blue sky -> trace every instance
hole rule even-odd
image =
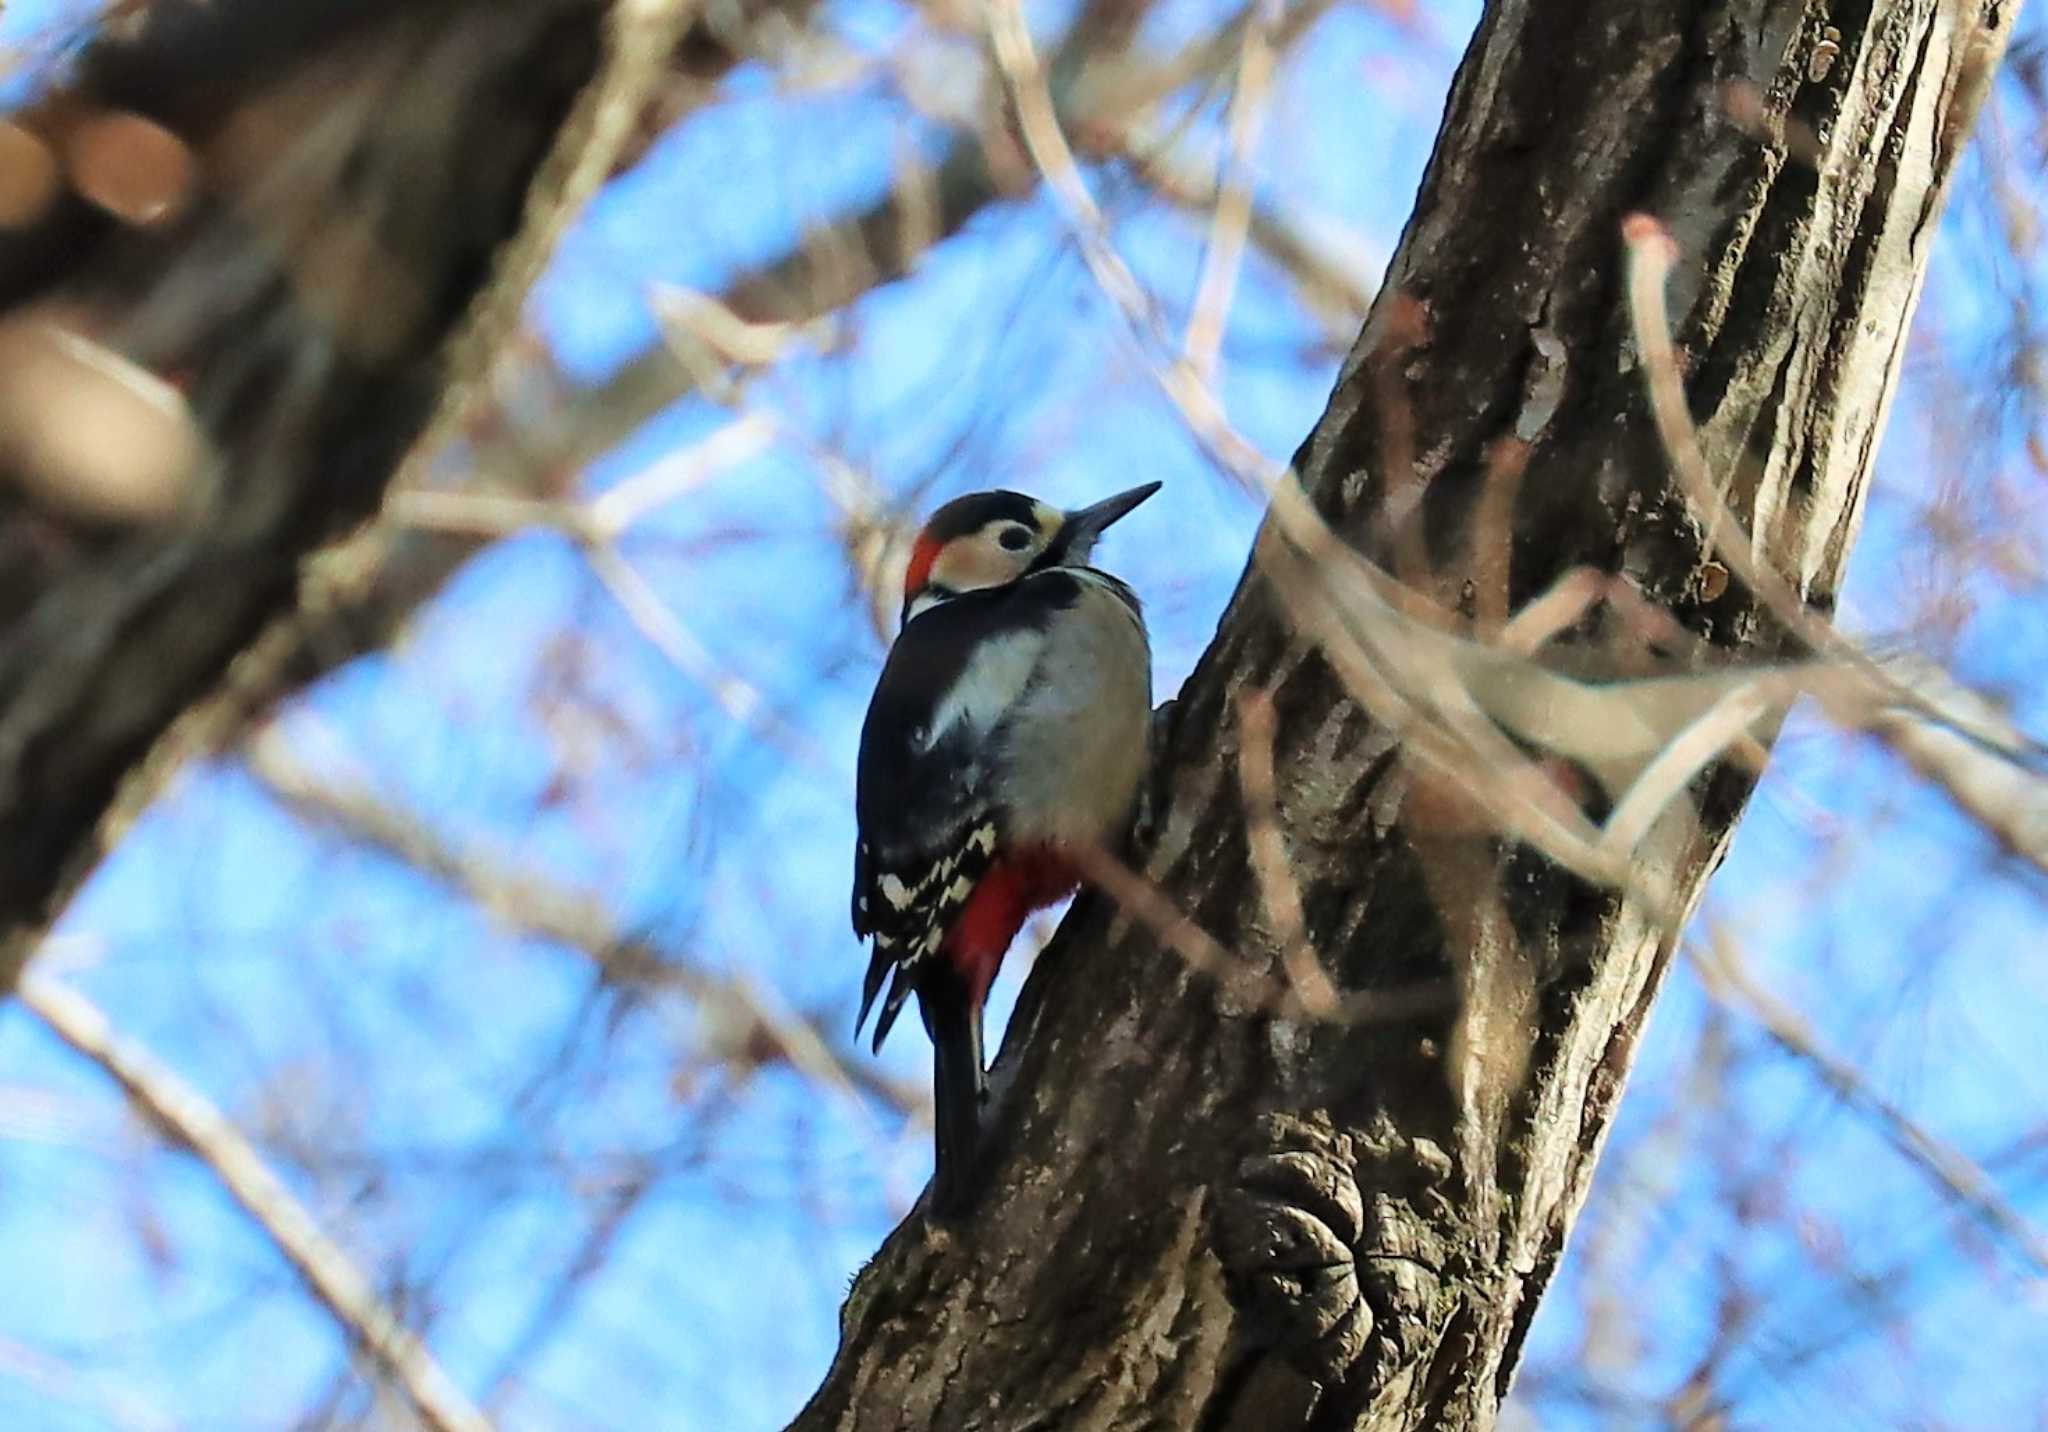
[[[579,956],[507,932],[407,867],[302,825],[228,760],[189,773],[98,874],[66,919],[50,964],[261,1136],[318,1214],[409,1303],[457,1380],[519,1428],[776,1428],[801,1404],[830,1359],[842,1291],[926,1176],[924,1136],[768,1068],[743,1079],[689,1061],[717,1033],[679,996],[620,1001]],[[522,535],[476,559],[389,652],[341,672],[287,712],[283,728],[319,769],[359,774],[450,839],[600,896],[622,925],[800,1011],[850,1019],[863,957],[845,927],[853,740],[882,651],[851,590],[814,460],[786,442],[637,527],[622,549],[723,666],[747,678],[821,756],[806,765],[735,725],[645,642],[558,537]],[[1722,1269],[1775,1288],[1732,1365],[1740,1426],[1899,1426],[1937,1378],[1954,1426],[2023,1427],[2043,1403],[2048,1293],[1994,1238],[1956,1239],[1948,1204],[1804,1068],[1715,1009],[1682,964],[1657,1015],[1576,1248],[1531,1338],[1531,1404],[1547,1427],[1648,1425],[1646,1411],[1576,1400],[1601,1299],[1620,1304],[1644,1355],[1620,1380],[1649,1398],[1670,1391],[1712,1338]],[[1258,512],[1203,461],[1139,370],[1045,205],[1026,196],[991,208],[903,282],[859,303],[830,351],[798,351],[749,397],[920,507],[972,487],[1011,485],[1072,504],[1154,477],[1167,489],[1114,534],[1104,558],[1145,594],[1157,638],[1156,691],[1170,696],[1203,648],[1241,568]],[[1986,1160],[2016,1208],[2048,1214],[2048,1142],[2024,1143],[2048,1094],[2036,1033],[2048,996],[2041,884],[1999,869],[1985,842],[1879,749],[1797,720],[1706,907],[1740,937],[1757,971],[1888,1096]],[[10,1005],[0,1026],[0,1427],[284,1427],[331,1387],[356,1388],[335,1332],[200,1169],[157,1148],[98,1078]],[[593,385],[655,340],[649,284],[707,288],[886,186],[904,144],[932,154],[937,137],[873,76],[794,100],[750,70],[727,103],[667,138],[591,206],[534,296],[530,317],[570,376]],[[1346,240],[1368,275],[1392,252],[1475,4],[1433,5],[1421,40],[1363,9],[1335,10],[1285,66],[1258,167],[1261,193]],[[1967,583],[1980,604],[1955,655],[2040,731],[2048,624],[2008,585],[1969,567],[1926,574],[1921,506],[1947,456],[1922,427],[1910,374],[1843,609],[1855,629],[1891,633],[1927,581]],[[1241,284],[1221,393],[1241,430],[1283,461],[1321,410],[1340,355],[1275,275],[1254,259]],[[1934,278],[1926,343],[1975,354],[2039,276],[1984,277],[1999,238],[1962,208]],[[1203,236],[1112,172],[1095,176],[1120,248],[1177,317],[1191,292]],[[597,491],[728,419],[705,402],[680,403],[586,474]],[[531,1334],[609,1197],[621,1209],[604,1265],[543,1338]],[[868,0],[829,6],[832,29],[855,54],[879,54],[911,21],[904,9]],[[1685,1082],[1718,1040],[1741,1055],[1718,1108],[1688,1109]],[[1164,5],[1143,40],[1161,50],[1216,17],[1209,5]],[[882,1058],[904,1080],[925,1078],[928,1051],[907,1023]],[[1966,484],[2015,462],[2016,424],[1974,453]],[[67,1391],[21,1369],[21,1349],[80,1371]],[[630,1204],[622,1191],[658,1167],[657,1192]]]

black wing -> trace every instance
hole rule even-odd
[[[1039,578],[1001,591],[968,594],[928,611],[908,624],[891,650],[863,727],[857,794],[859,828],[851,906],[853,928],[875,940],[858,1022],[863,1023],[886,977],[894,971],[873,1040],[878,1047],[957,913],[993,861],[1002,839],[999,814],[991,807],[993,733],[961,718],[936,731],[943,704],[984,673],[978,665],[1008,637],[1027,644],[1011,650],[1013,674],[1033,634],[1076,595],[1070,578]]]

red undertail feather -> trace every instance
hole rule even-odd
[[[981,878],[949,932],[943,948],[950,963],[969,984],[972,1008],[981,1009],[1009,944],[1032,913],[1074,893],[1080,876],[1076,868],[1056,851],[1042,847],[1001,856]]]

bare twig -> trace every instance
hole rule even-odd
[[[1347,345],[1354,339],[1373,299],[1370,247],[1362,236],[1345,231],[1336,221],[1305,216],[1298,201],[1283,205],[1253,198],[1246,227],[1248,242],[1262,257],[1292,279],[1301,302],[1321,321],[1330,342]],[[1194,164],[1149,147],[1141,134],[1126,144],[1134,153],[1132,172],[1154,192],[1176,208],[1196,217],[1209,215],[1215,200],[1205,176]]]
[[[763,453],[774,438],[774,429],[764,418],[743,416],[680,452],[668,454],[599,495],[588,504],[588,516],[600,541],[614,541],[656,508],[675,501],[720,474]]]
[[[19,1383],[35,1392],[42,1408],[56,1420],[53,1410],[61,1403],[74,1403],[94,1421],[121,1432],[176,1432],[177,1424],[166,1412],[137,1394],[107,1386],[107,1377],[91,1375],[35,1347],[8,1339],[0,1339],[0,1377]]]
[[[720,297],[672,284],[660,284],[649,289],[649,305],[659,325],[664,346],[693,375],[695,386],[718,398],[725,366],[764,368],[780,360],[796,342],[807,337],[821,338],[830,332],[830,319],[822,317],[809,323],[787,320],[747,319]],[[922,170],[907,169],[900,180],[912,188],[930,186],[930,176]],[[937,235],[923,235],[927,247],[937,242]]]
[[[611,544],[585,544],[583,551],[593,571],[639,633],[678,670],[702,686],[735,724],[757,732],[793,759],[816,772],[831,772],[834,762],[813,739],[774,710],[758,687],[719,663],[638,571]]]
[[[1982,705],[1953,687],[1936,693],[1927,681],[1903,680],[1817,616],[1781,574],[1757,557],[1751,539],[1717,487],[1690,416],[1663,291],[1677,250],[1671,237],[1655,219],[1638,213],[1623,225],[1629,257],[1630,308],[1657,426],[1674,474],[1704,533],[1709,552],[1718,555],[1787,631],[1830,662],[1829,681],[1813,690],[1833,720],[1878,734],[2011,849],[2043,871],[2048,871],[2048,775],[2023,763],[2043,763],[2042,751],[2005,723],[1984,720]]]
[[[1320,970],[1315,973],[1332,1000],[1311,1010],[1294,979],[1273,979],[1225,947],[1177,906],[1153,881],[1104,850],[1094,849],[1073,852],[1089,885],[1105,894],[1199,975],[1215,980],[1224,993],[1243,1007],[1272,1011],[1286,1018],[1345,1024],[1372,1023],[1440,1013],[1455,1003],[1455,993],[1449,982],[1432,980],[1391,991],[1339,991]],[[1314,980],[1302,982],[1313,989]]]
[[[737,279],[720,296],[722,306],[746,325],[780,325],[838,312],[870,291],[905,276],[930,247],[958,232],[975,214],[1005,197],[976,133],[963,127],[952,134],[945,153],[934,165],[901,164],[897,186],[866,209],[837,221],[808,244]],[[1238,21],[1203,37],[1155,67],[1132,68],[1121,46],[1097,54],[1104,19],[1084,13],[1059,43],[1053,67],[1072,80],[1059,98],[1071,107],[1077,129],[1114,134],[1133,124],[1164,97],[1228,61],[1242,46]],[[608,450],[663,409],[699,387],[699,378],[664,342],[631,361],[579,404],[574,420],[548,449],[548,466],[573,468]],[[1289,11],[1274,38],[1282,48],[1327,10],[1332,0],[1307,0]],[[814,244],[862,257],[859,263],[817,267]]]
[[[1246,25],[1236,84],[1228,119],[1225,155],[1218,167],[1218,193],[1210,235],[1183,346],[1187,363],[1203,381],[1214,383],[1221,342],[1244,251],[1252,215],[1252,161],[1269,103],[1276,58],[1271,33],[1279,18],[1277,0],[1255,0],[1251,21]]]
[[[259,1152],[214,1104],[146,1050],[119,1035],[101,1011],[85,997],[32,968],[24,972],[18,989],[23,1004],[72,1049],[100,1067],[153,1122],[169,1132],[204,1164],[298,1274],[312,1294],[401,1390],[426,1424],[437,1432],[487,1432],[491,1424],[453,1383],[425,1345],[378,1296],[366,1278],[264,1162]]]
[[[1045,76],[1017,0],[984,0],[984,13],[997,66],[1004,78],[1027,150],[1053,194],[1094,279],[1129,325],[1142,354],[1169,354],[1173,350],[1163,322],[1149,295],[1109,240],[1102,214],[1090,195],[1062,129]],[[1189,363],[1177,357],[1149,362],[1147,367],[1198,440],[1226,472],[1254,492],[1263,492],[1278,482],[1282,471],[1234,430],[1211,389]]]
[[[1300,888],[1287,854],[1280,824],[1274,764],[1276,717],[1271,694],[1261,691],[1242,693],[1239,702],[1239,772],[1245,807],[1249,857],[1266,911],[1273,922],[1275,939],[1293,995],[1312,1017],[1326,1020],[1336,1011],[1340,997],[1321,965],[1307,935]]]
[[[1676,257],[1676,244],[1662,225],[1648,215],[1636,214],[1624,221],[1624,236],[1628,254],[1628,289],[1630,310],[1657,428],[1678,483],[1704,533],[1708,551],[1720,557],[1782,624],[1815,651],[1843,655],[1847,644],[1811,612],[1783,576],[1757,559],[1752,542],[1716,485],[1687,406],[1681,365],[1672,340],[1664,289]]]
[[[1846,1102],[1870,1115],[1897,1150],[1988,1226],[2002,1235],[2040,1275],[2048,1276],[2048,1239],[2001,1196],[1987,1174],[1970,1158],[1921,1126],[1874,1087],[1863,1073],[1824,1048],[1802,1017],[1752,977],[1733,942],[1722,932],[1711,930],[1705,943],[1687,947],[1709,993],[1754,1018],[1778,1045],[1813,1068]]]
[[[597,900],[528,871],[504,868],[484,855],[455,849],[420,822],[396,811],[361,784],[351,787],[317,777],[305,767],[275,728],[267,728],[247,743],[248,770],[281,800],[306,817],[337,828],[353,840],[386,853],[465,896],[488,915],[512,927],[585,955],[612,983],[681,990],[734,1047],[753,1047],[757,1036],[799,1072],[850,1097],[857,1088],[908,1114],[922,1114],[924,1100],[873,1071],[866,1063],[830,1046],[812,1023],[793,1014],[748,980],[726,978],[667,958],[622,933]]]
[[[595,575],[636,630],[676,669],[703,688],[734,724],[752,731],[814,770],[830,770],[831,762],[814,741],[774,711],[759,688],[720,663],[619,550],[618,539],[658,506],[688,493],[715,475],[762,452],[776,436],[775,426],[763,416],[740,417],[689,448],[668,456],[590,501],[547,499],[491,492],[402,491],[386,505],[389,520],[433,531],[501,538],[531,527],[553,528],[574,539]]]

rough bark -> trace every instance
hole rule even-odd
[[[1237,765],[1239,693],[1273,693],[1279,819],[1315,952],[1344,991],[1460,990],[1463,997],[1379,1021],[1313,1022],[1237,996],[1099,898],[1081,901],[1034,973],[999,1062],[986,1194],[971,1220],[940,1229],[915,1211],[859,1277],[843,1310],[841,1352],[797,1428],[1453,1428],[1490,1426],[1581,1199],[1676,933],[1624,898],[1562,874],[1531,850],[1457,832],[1427,817],[1406,764],[1350,698],[1256,567],[1248,571],[1211,648],[1161,725],[1154,806],[1135,858],[1171,900],[1255,970],[1280,968],[1280,943],[1250,865]],[[1322,514],[1363,552],[1402,567],[1395,508],[1418,495],[1431,594],[1455,607],[1504,562],[1513,605],[1580,565],[1627,576],[1723,658],[1776,659],[1792,641],[1702,548],[1655,432],[1628,320],[1620,226],[1638,210],[1664,220],[1682,252],[1672,297],[1692,408],[1710,461],[1762,559],[1823,615],[1832,609],[1950,169],[2018,9],[2004,0],[1826,3],[1822,0],[1496,0],[1456,76],[1437,149],[1383,294],[1296,466]],[[1716,765],[1645,854],[1691,903],[1725,847],[1752,777]],[[1475,513],[1504,450],[1523,459],[1508,540],[1489,534]],[[1598,666],[1597,621],[1575,630],[1571,655]],[[1512,1057],[1473,1060],[1478,1028]]]
[[[221,2],[147,6],[140,23],[89,48],[73,81],[22,117],[28,128],[58,136],[83,113],[141,116],[173,134],[199,174],[182,214],[131,225],[66,191],[33,227],[0,238],[0,305],[13,323],[55,321],[178,386],[203,455],[173,511],[142,522],[103,522],[42,502],[14,447],[0,466],[0,990],[10,985],[30,942],[114,832],[99,832],[120,788],[181,711],[215,686],[264,622],[292,604],[306,553],[371,513],[443,386],[442,351],[489,280],[498,247],[518,230],[529,185],[600,54],[604,7],[595,0],[444,0],[362,4]]]

